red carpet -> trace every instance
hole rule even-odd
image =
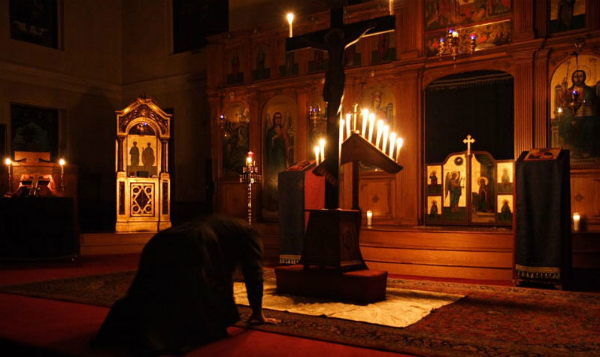
[[[108,308],[0,293],[0,349],[4,355],[37,355],[100,356],[104,355],[88,349],[88,342],[96,333],[108,312]],[[394,353],[372,350],[344,345],[253,330],[231,327],[228,338],[200,348],[187,355],[190,356],[245,356],[249,357],[302,356],[332,357],[337,356],[372,356],[379,357],[402,356]],[[0,285],[20,284],[35,281],[83,276],[136,269],[139,255],[120,255],[114,256],[81,257],[77,262],[35,262],[3,263],[0,267]]]

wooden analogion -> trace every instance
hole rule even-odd
[[[170,178],[168,170],[168,143],[170,136],[170,124],[171,116],[160,109],[151,98],[139,98],[125,109],[116,112],[117,127],[116,150],[116,209],[117,213],[116,232],[156,232],[170,227]]]

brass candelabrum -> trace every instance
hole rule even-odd
[[[253,159],[253,152],[249,152],[246,162],[246,166],[243,167],[243,174],[239,175],[240,183],[247,183],[247,193],[248,191],[247,200],[248,222],[250,226],[252,223],[252,185],[257,183],[261,181],[261,176],[258,172],[258,167]]]
[[[450,54],[455,61],[456,57],[459,53],[459,46],[460,48],[459,39],[459,33],[451,29],[450,28],[447,38],[440,38],[438,52],[439,59],[441,62],[443,55]],[[473,55],[477,46],[475,34],[470,36],[470,41],[468,45],[470,55]]]

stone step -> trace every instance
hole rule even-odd
[[[80,255],[122,254],[137,253],[141,252],[146,243],[156,234],[154,233],[82,233],[80,237]]]

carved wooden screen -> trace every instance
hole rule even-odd
[[[513,192],[514,180],[514,164],[512,160],[495,160],[489,153],[481,151],[474,151],[469,154],[464,152],[450,154],[443,163],[435,164],[428,164],[426,168],[425,199],[425,224],[463,225],[511,225],[514,208]]]

